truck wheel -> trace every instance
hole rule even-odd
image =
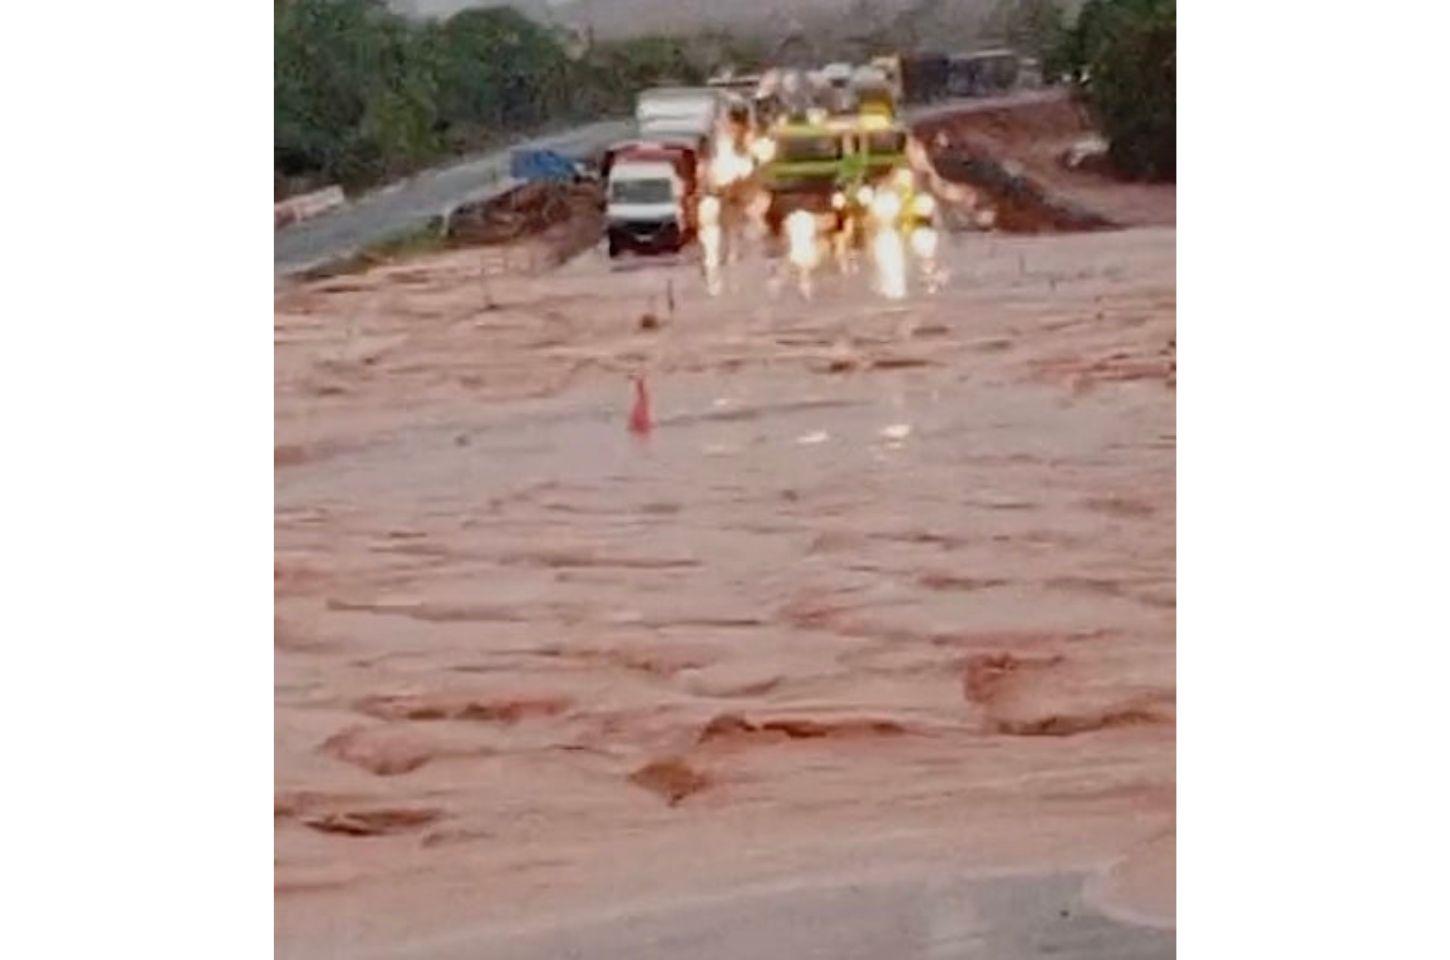
[[[612,259],[618,257],[620,253],[620,246],[616,237],[610,234],[607,239],[608,256]]]

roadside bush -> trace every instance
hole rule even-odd
[[[1176,174],[1176,0],[1086,0],[1073,27],[1065,33],[1053,59],[1076,84],[1109,143],[1109,152],[1116,168],[1130,177],[1172,180]]]

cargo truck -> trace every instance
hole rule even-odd
[[[833,215],[832,198],[842,174],[846,151],[845,133],[839,126],[823,123],[797,122],[776,125],[769,133],[773,156],[763,167],[761,182],[771,197],[765,220],[772,234],[778,234],[786,216],[795,210],[804,209],[823,217]]]
[[[706,153],[724,108],[723,91],[706,87],[667,87],[649,89],[641,92],[637,98],[635,116],[640,138],[646,140],[691,139],[702,154]]]
[[[930,102],[948,96],[949,59],[945,54],[923,53],[902,57],[900,62],[903,98],[906,102],[918,104]]]

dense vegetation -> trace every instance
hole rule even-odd
[[[532,21],[511,8],[468,9],[442,22],[408,20],[390,12],[380,0],[274,0],[274,163],[279,180],[340,182],[355,187],[413,171],[444,156],[497,143],[516,133],[603,115],[628,113],[635,90],[660,81],[696,82],[721,63],[755,64],[762,50],[727,36],[707,33],[686,40],[652,36],[595,44]]]
[[[1110,156],[1119,170],[1129,175],[1151,179],[1173,179],[1176,175],[1176,0],[1086,0],[1072,28],[1064,30],[1055,54],[1055,62],[1078,85],[1109,143]]]

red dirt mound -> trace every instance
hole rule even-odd
[[[633,772],[628,780],[664,798],[670,806],[674,806],[690,795],[704,789],[710,782],[708,777],[693,768],[680,758],[667,758],[650,762]]]

